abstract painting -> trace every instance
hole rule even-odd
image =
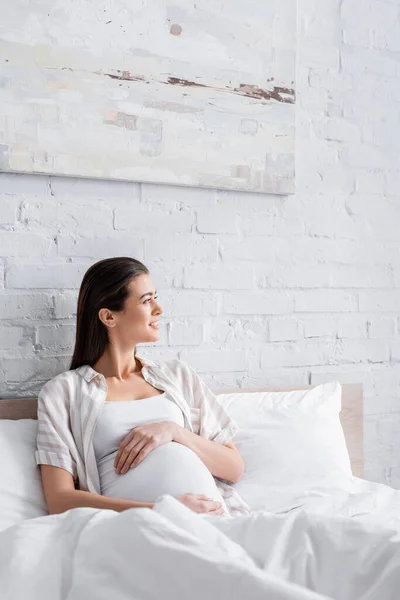
[[[295,88],[296,0],[176,0],[171,2],[158,0],[28,0],[0,1],[0,170],[159,183],[285,194],[294,193]]]

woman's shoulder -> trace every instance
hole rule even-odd
[[[58,374],[44,384],[40,391],[39,396],[43,399],[55,392],[59,393],[63,393],[63,395],[68,395],[72,388],[76,386],[79,381],[79,375],[76,370],[69,370]]]
[[[171,376],[177,377],[186,375],[193,372],[193,367],[187,362],[183,360],[179,359],[171,359],[163,361],[164,360],[148,361],[147,366],[154,367],[167,374]]]

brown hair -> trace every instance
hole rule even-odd
[[[70,369],[75,369],[86,364],[93,366],[103,354],[109,342],[107,330],[97,314],[102,307],[114,311],[123,311],[125,301],[129,294],[128,285],[133,279],[142,274],[148,274],[149,271],[146,266],[136,259],[128,257],[116,257],[102,260],[94,264],[86,271],[80,287],[77,308],[76,339]]]

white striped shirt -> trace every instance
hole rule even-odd
[[[73,476],[76,486],[80,489],[100,494],[100,484],[93,444],[93,437],[97,421],[107,395],[107,385],[104,376],[88,365],[59,374],[44,385],[38,396],[38,427],[36,459],[37,464],[47,464],[65,469]],[[135,355],[141,363],[143,378],[154,387],[167,393],[183,412],[185,428],[201,436],[221,444],[228,444],[240,428],[230,416],[214,394],[200,378],[191,365],[181,360],[153,361]],[[250,512],[248,506],[228,481],[215,478],[216,484],[222,495],[231,515]]]

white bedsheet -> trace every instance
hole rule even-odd
[[[153,509],[132,509],[122,513],[87,508],[75,509],[63,514],[28,520],[0,533],[0,589],[4,600],[31,599],[74,600],[171,599],[188,598],[192,600],[217,599],[320,600],[398,600],[400,585],[400,493],[386,486],[355,479],[348,483],[348,489],[320,489],[308,494],[293,491],[292,506],[287,492],[281,515],[261,511],[238,517],[212,517],[195,514],[170,496],[164,496]]]

